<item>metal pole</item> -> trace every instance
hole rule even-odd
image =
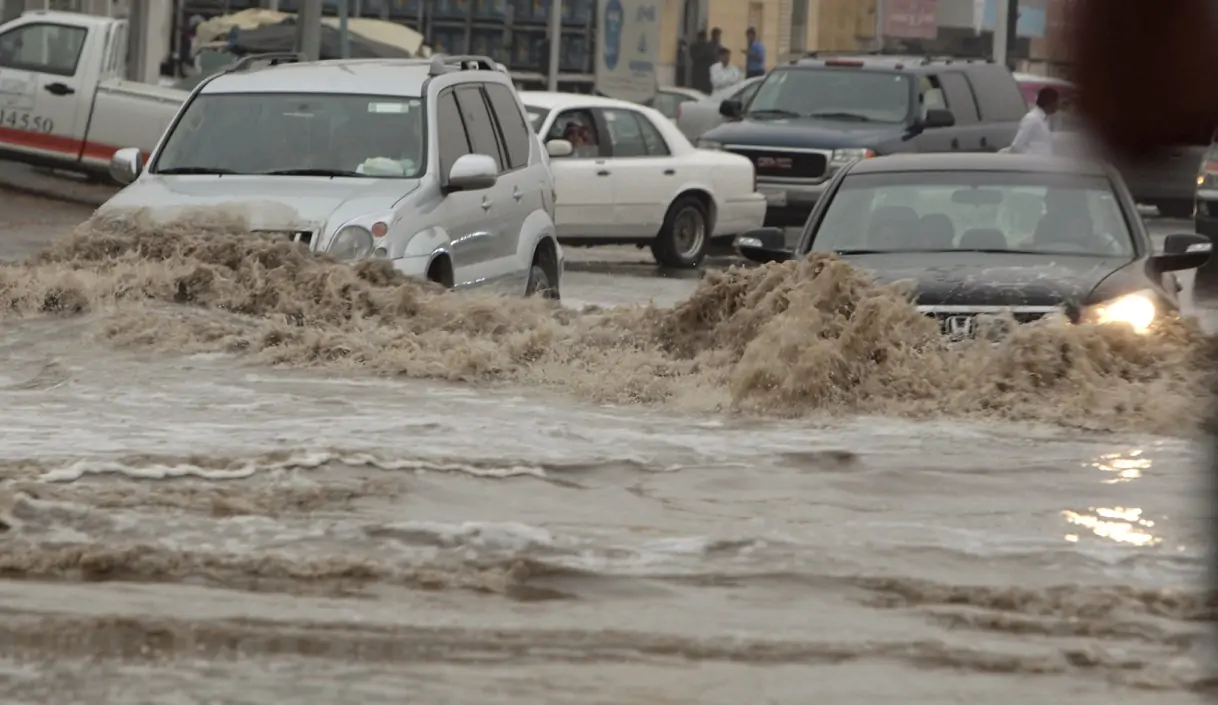
[[[279,0],[265,0],[266,5],[266,9],[276,12],[279,11]]]
[[[875,49],[882,52],[884,45],[883,33],[884,25],[884,0],[875,0],[875,26],[874,30],[875,38]]]
[[[300,10],[296,19],[301,27],[301,52],[311,61],[316,61],[320,59],[322,0],[300,0]]]
[[[561,46],[561,33],[562,9],[561,0],[550,0],[549,41],[548,91],[558,92],[558,80]]]
[[[1008,34],[1009,4],[1013,0],[995,0],[996,4],[995,23],[992,36],[993,45],[992,54],[994,62],[1003,65],[1007,65],[1008,49]]]
[[[1020,4],[1021,0],[1008,0],[1007,25],[1007,53],[1005,64],[1013,70],[1014,69],[1018,33],[1018,22],[1020,10]]]
[[[350,13],[349,0],[339,0],[340,40],[340,57],[344,59],[350,58],[349,17]]]

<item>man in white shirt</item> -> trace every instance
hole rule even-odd
[[[1048,118],[1058,111],[1059,103],[1059,93],[1054,87],[1043,87],[1038,94],[1036,104],[1021,120],[1017,133],[1008,151],[1015,154],[1053,155],[1053,136]]]
[[[732,55],[729,49],[721,47],[718,54],[719,61],[711,67],[710,74],[713,92],[729,87],[738,83],[743,79],[739,69],[731,65],[731,59]]]

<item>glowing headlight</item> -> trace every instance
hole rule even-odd
[[[856,160],[866,159],[876,156],[872,150],[863,148],[852,148],[850,149],[837,149],[832,152],[831,163],[841,165]]]
[[[698,149],[717,150],[715,151],[722,150],[722,143],[714,141],[699,139],[696,145]]]
[[[1158,314],[1154,296],[1150,291],[1141,291],[1122,296],[1107,302],[1090,307],[1084,312],[1083,321],[1089,323],[1116,323],[1127,324],[1139,333],[1145,333],[1154,322]]]
[[[348,226],[341,229],[332,239],[327,249],[328,253],[340,260],[349,261],[355,261],[366,258],[373,249],[373,236],[369,230],[357,226]]]

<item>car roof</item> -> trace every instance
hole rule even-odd
[[[790,61],[788,66],[799,68],[849,68],[857,70],[897,70],[918,73],[941,71],[946,67],[995,66],[992,60],[964,57],[939,57],[923,55],[906,55],[844,52],[840,54],[811,52],[810,54]]]
[[[271,66],[221,73],[203,87],[201,93],[317,93],[387,95],[417,98],[423,94],[423,85],[431,76],[432,59],[342,59],[312,62],[286,63]],[[500,82],[510,85],[508,77],[500,71],[478,71],[478,79]]]
[[[1049,156],[990,153],[936,153],[932,154],[901,154],[861,160],[852,167],[850,174],[863,174],[931,171],[997,171],[1038,173],[1060,173],[1090,176],[1108,176],[1107,167],[1097,162],[1073,158]]]
[[[632,102],[587,94],[543,91],[520,91],[519,95],[522,103],[526,105],[550,110],[561,109],[575,106],[590,107],[640,109],[640,105]]]

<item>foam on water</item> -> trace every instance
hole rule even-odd
[[[238,219],[201,211],[170,225],[155,225],[140,212],[118,212],[96,217],[27,263],[0,268],[0,303],[10,316],[104,314],[103,336],[118,345],[183,353],[231,352],[257,362],[468,382],[509,382],[548,387],[601,402],[667,404],[684,410],[741,412],[793,416],[812,412],[994,417],[1065,424],[1082,428],[1188,434],[1196,427],[1203,404],[1212,341],[1190,322],[1169,323],[1146,337],[1113,326],[1073,326],[1056,322],[1022,326],[1003,345],[944,346],[934,322],[919,314],[900,285],[880,285],[839,258],[817,255],[801,261],[707,274],[690,300],[669,308],[648,305],[579,313],[543,301],[455,295],[402,279],[384,262],[367,262],[351,267],[254,234]]]

